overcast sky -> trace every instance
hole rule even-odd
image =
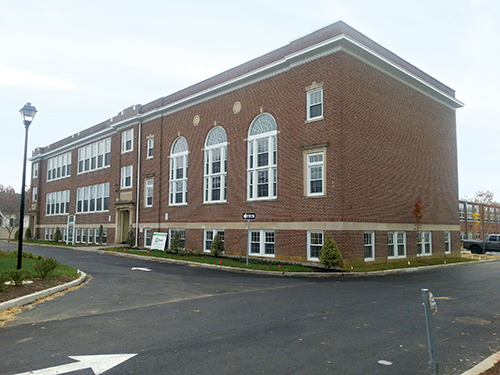
[[[187,2],[168,0],[18,0],[0,0],[0,184],[11,185],[20,192],[24,129],[18,110],[29,101],[39,110],[29,131],[28,157],[34,148],[47,145],[107,119],[133,104],[144,104],[182,89],[287,44],[291,41],[339,20],[343,21],[399,56],[456,91],[456,97],[466,105],[457,111],[458,151],[460,196],[472,197],[477,190],[494,191],[496,200],[500,202],[499,143],[500,138],[498,92],[500,77],[497,66],[500,59],[500,1],[496,0],[254,0],[250,1],[194,0]]]

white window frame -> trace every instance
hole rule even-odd
[[[78,153],[77,174],[81,174],[110,167],[111,138],[106,138],[90,144],[83,146],[78,149]]]
[[[129,165],[121,168],[121,189],[125,189],[132,188],[133,182],[133,165]]]
[[[445,254],[451,254],[451,233],[450,231],[446,231],[445,233],[444,231],[444,240],[445,250]]]
[[[406,231],[390,231],[387,233],[388,241],[388,259],[397,259],[406,258]],[[390,255],[389,247],[392,246],[393,248],[393,255]],[[402,249],[402,253],[401,255],[400,249]]]
[[[424,232],[419,232],[420,235],[417,242],[417,256],[428,256],[432,255],[432,232],[428,231],[422,231]]]
[[[145,180],[145,207],[152,207],[153,205],[154,184],[154,178],[150,178]]]
[[[213,240],[218,233],[221,238],[221,241],[224,242],[225,240],[225,231],[220,229],[205,229],[204,232],[204,242],[203,244],[204,252],[209,253],[211,252],[211,245],[213,241]],[[209,244],[210,242],[210,246],[206,246]]]
[[[121,154],[133,151],[134,147],[133,148],[134,140],[134,130],[135,129],[132,128],[125,130],[122,133],[122,141]]]
[[[69,177],[71,176],[71,151],[66,153],[59,155],[47,160],[47,182]]]
[[[324,235],[324,231],[320,230],[309,230],[311,231],[307,231],[307,259],[313,261],[319,261],[320,250],[324,244],[325,237]],[[315,248],[319,247],[319,250],[317,256],[313,256],[313,247]],[[313,234],[316,235],[320,234],[321,236],[319,239],[318,236],[312,236]]]
[[[33,179],[37,178],[38,176],[38,161],[37,163],[33,163]]]
[[[227,136],[225,130],[221,127],[214,127],[209,133],[206,140],[204,153],[205,157],[204,180],[204,203],[226,202],[227,198]],[[219,196],[217,200],[214,196],[218,190]],[[219,163],[219,170],[217,171],[215,167]]]
[[[32,201],[35,202],[37,201],[38,195],[38,191],[37,186],[33,186],[35,187],[32,187]]]
[[[77,188],[76,201],[76,214],[88,213],[101,212],[105,212],[109,211],[109,183],[100,184],[82,187]],[[90,209],[90,193],[91,187],[94,192],[94,209],[92,212]]]
[[[65,215],[69,214],[70,190],[66,190],[62,191],[52,192],[46,194],[46,211],[45,215],[48,216],[61,215]]]
[[[152,240],[152,229],[150,228],[144,228],[144,247],[149,248],[151,248]],[[148,243],[149,241],[149,245]]]
[[[147,139],[147,159],[150,159],[154,157],[154,137],[152,137]]]
[[[188,153],[189,153],[187,141],[184,137],[179,137],[174,141],[171,152],[170,159],[170,189],[169,204],[173,206],[176,205],[183,205],[187,204],[188,174]]]
[[[259,200],[268,200],[277,198],[277,125],[275,119],[269,114],[265,113],[256,117],[253,121],[249,129],[247,167],[247,199],[252,201]],[[263,189],[267,189],[267,195],[261,194],[259,187]],[[266,160],[267,157],[267,164],[259,165],[262,160]],[[261,181],[264,176],[263,183]]]
[[[323,119],[323,87],[320,87],[307,91],[307,121],[319,119]],[[313,108],[318,106],[320,107],[320,114],[313,116],[311,112]],[[318,102],[317,94],[319,94],[320,99]]]
[[[319,152],[313,152],[306,154],[307,172],[307,196],[325,196],[325,151]],[[321,180],[321,192],[312,192],[312,186],[313,181],[319,181]],[[313,171],[321,167],[321,179],[316,178],[313,180]],[[320,161],[312,160],[311,159],[318,156],[322,156]]]
[[[375,231],[365,231],[363,236],[364,240],[364,260],[367,261],[371,261],[375,260]],[[369,242],[367,242],[367,239],[369,239]],[[366,255],[369,253],[369,256]]]
[[[274,258],[276,251],[275,230],[251,230],[250,233],[251,238],[250,241],[250,256],[257,256]],[[268,252],[267,245],[272,245],[273,251],[272,253]],[[272,235],[273,241],[269,241],[268,235]],[[258,242],[256,237],[254,237],[254,234],[258,234]],[[253,251],[258,246],[258,252]],[[255,244],[259,244],[256,247]]]

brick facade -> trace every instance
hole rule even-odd
[[[242,212],[255,212],[258,219],[251,224],[252,230],[273,233],[274,259],[308,260],[308,230],[319,231],[324,238],[330,234],[337,241],[347,264],[365,261],[364,232],[375,231],[374,261],[392,260],[388,253],[388,232],[405,232],[405,260],[418,256],[412,211],[416,197],[423,199],[423,230],[432,234],[432,256],[445,256],[444,232],[451,232],[451,254],[460,250],[458,211],[458,185],[455,110],[463,105],[455,97],[453,91],[343,23],[338,22],[268,54],[179,92],[144,105],[132,106],[111,119],[46,147],[35,149],[31,161],[38,164],[39,174],[31,183],[38,188],[38,200],[32,203],[32,223],[38,237],[42,237],[53,228],[66,226],[67,214],[45,216],[46,193],[70,189],[69,214],[77,212],[76,192],[79,187],[109,183],[109,209],[102,213],[76,213],[76,227],[97,229],[100,225],[107,229],[108,242],[122,242],[130,225],[137,236],[137,245],[144,246],[144,228],[165,232],[170,228],[185,229],[185,248],[203,250],[205,229],[224,230],[226,253],[245,254],[247,243],[246,221],[241,218]],[[269,115],[276,121],[277,192],[275,198],[254,200],[248,197],[249,127],[258,117]],[[216,127],[221,127],[227,135],[227,200],[215,203],[204,202],[204,173],[207,135]],[[188,145],[187,204],[173,205],[169,202],[171,149],[178,137],[184,137]],[[111,163],[109,167],[84,173],[77,173],[79,148],[111,136]],[[69,150],[72,154],[71,176],[47,182],[47,160]],[[315,153],[322,156],[322,193],[308,196],[308,155]],[[307,121],[308,90],[322,89],[322,115]],[[120,168],[133,165],[132,188],[120,188]],[[122,132],[133,128],[133,151],[122,153]],[[153,178],[152,207],[145,207],[145,182]],[[147,141],[154,138],[154,157],[147,158]]]

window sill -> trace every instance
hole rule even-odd
[[[315,122],[323,120],[324,118],[322,115],[321,117],[317,117],[309,119],[306,120],[305,123],[306,124]]]
[[[302,197],[305,199],[306,199],[313,198],[311,199],[318,198],[325,198],[328,196],[325,194],[321,194],[323,195],[306,195]]]

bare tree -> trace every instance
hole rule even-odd
[[[8,242],[10,245],[10,240],[12,236],[12,232],[18,227],[19,223],[20,198],[11,185],[6,187],[0,184],[0,213],[2,217],[0,222],[0,226],[6,228],[8,235]]]

